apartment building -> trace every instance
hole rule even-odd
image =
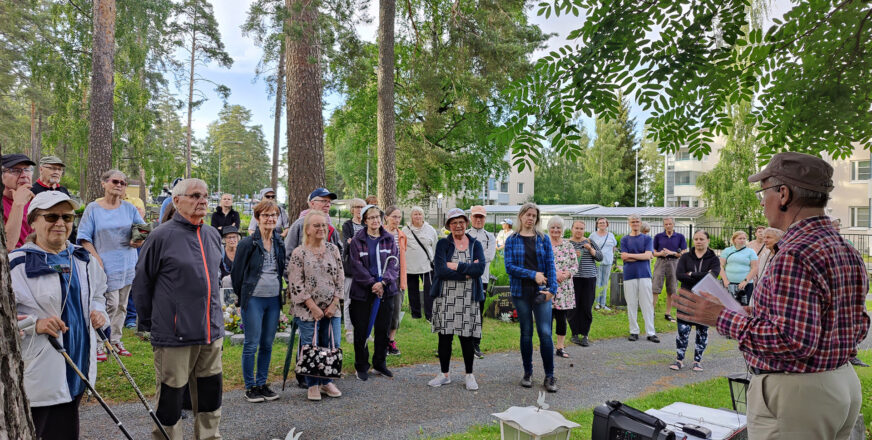
[[[720,150],[725,144],[726,138],[718,135],[711,144],[711,151],[700,159],[694,158],[686,147],[681,148],[678,152],[666,154],[665,189],[665,207],[704,207],[705,205],[701,197],[703,192],[696,185],[696,180],[700,175],[713,169],[718,162]]]
[[[872,172],[870,168],[870,159],[872,155],[869,150],[864,149],[856,142],[852,155],[845,159],[834,159],[828,155],[824,155],[824,159],[828,161],[834,168],[834,189],[831,194],[831,199],[826,209],[829,216],[841,219],[842,233],[851,234],[864,234],[872,232],[872,224],[870,224],[870,206],[872,202]]]

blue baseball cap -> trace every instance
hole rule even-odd
[[[325,197],[331,200],[337,200],[337,195],[329,191],[325,188],[317,188],[310,194],[308,200],[310,201],[316,197]]]

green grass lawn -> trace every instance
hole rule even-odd
[[[652,408],[661,408],[677,401],[713,408],[732,408],[727,379],[723,378],[719,378],[681,387],[677,387],[643,396],[622,402],[643,411]],[[862,388],[862,405],[861,410],[866,426],[866,434],[868,438],[872,433],[870,429],[872,419],[872,368],[855,368],[860,380]],[[561,412],[565,417],[581,425],[578,429],[574,430],[571,439],[590,439],[593,416],[593,407],[576,410]],[[496,422],[488,425],[479,425],[471,427],[467,432],[444,437],[451,440],[461,440],[498,439],[500,435],[499,426]],[[859,357],[867,363],[872,363],[872,350],[860,350]]]
[[[406,313],[396,337],[402,356],[388,356],[388,367],[438,362],[434,352],[437,346],[437,336],[431,332],[429,323],[422,319],[412,319],[405,302],[403,308]],[[151,343],[142,341],[129,330],[125,329],[124,340],[125,346],[134,356],[121,359],[145,395],[152,396],[155,391],[155,383]],[[481,348],[486,353],[519,351],[519,324],[485,318]],[[118,401],[136,401],[136,396],[112,357],[98,366],[97,390],[108,399]],[[593,339],[602,339],[627,336],[628,332],[627,312],[620,310],[608,312],[594,311],[594,322],[589,336]],[[227,337],[223,355],[224,369],[224,389],[242,388],[243,384],[241,369],[241,345],[231,345]],[[270,381],[281,380],[287,344],[275,343],[271,361]],[[658,333],[676,331],[676,324],[663,320],[665,294],[661,294],[655,324]],[[353,375],[354,353],[353,346],[347,343],[343,336],[342,345],[344,353],[343,371]],[[461,358],[459,343],[454,345],[454,357]],[[534,332],[534,344],[538,344],[538,339]]]

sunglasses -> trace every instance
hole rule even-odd
[[[62,218],[65,223],[73,223],[75,216],[74,214],[62,214],[51,213],[47,214],[37,214],[44,218],[47,222],[51,223],[55,223]]]
[[[127,182],[123,180],[115,179],[110,179],[107,181],[114,185],[127,186]]]
[[[264,198],[269,199],[274,199],[277,197],[274,195],[265,195]]]

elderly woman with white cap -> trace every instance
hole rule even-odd
[[[70,234],[78,204],[60,191],[44,191],[32,199],[27,212],[27,220],[34,230],[23,246],[9,254],[11,280],[18,315],[35,324],[25,330],[21,346],[24,365],[24,390],[29,400],[37,438],[76,439],[79,435],[79,420],[78,407],[86,387],[60,354],[51,347],[48,338],[57,338],[77,366],[94,383],[97,370],[95,328],[102,328],[108,321],[105,304],[106,278],[104,270],[86,250],[67,241]]]
[[[496,250],[501,251],[505,248],[505,243],[509,236],[513,234],[514,232],[512,228],[513,226],[513,221],[510,219],[503,219],[501,223],[502,227],[501,231],[497,234],[496,239]]]
[[[362,218],[366,227],[355,235],[349,246],[349,263],[351,264],[352,284],[349,295],[351,299],[350,311],[354,332],[355,369],[357,377],[364,382],[369,378],[369,351],[366,343],[370,318],[376,298],[380,300],[374,323],[374,350],[372,358],[372,366],[375,371],[386,377],[394,377],[386,365],[386,358],[389,339],[388,334],[394,307],[393,297],[399,294],[399,250],[394,236],[383,227],[383,213],[376,205],[367,205],[362,210]]]
[[[432,323],[432,331],[439,334],[438,345],[441,372],[427,384],[434,388],[451,383],[449,369],[453,337],[457,336],[460,342],[464,360],[466,377],[465,382],[466,389],[473,391],[478,389],[478,385],[473,375],[474,352],[476,339],[481,337],[482,318],[479,312],[479,303],[485,300],[481,277],[484,272],[486,264],[484,251],[481,243],[466,232],[469,219],[461,208],[453,208],[447,212],[445,226],[450,232],[450,236],[442,239],[437,244],[435,254],[435,277],[431,293],[434,297]]]

